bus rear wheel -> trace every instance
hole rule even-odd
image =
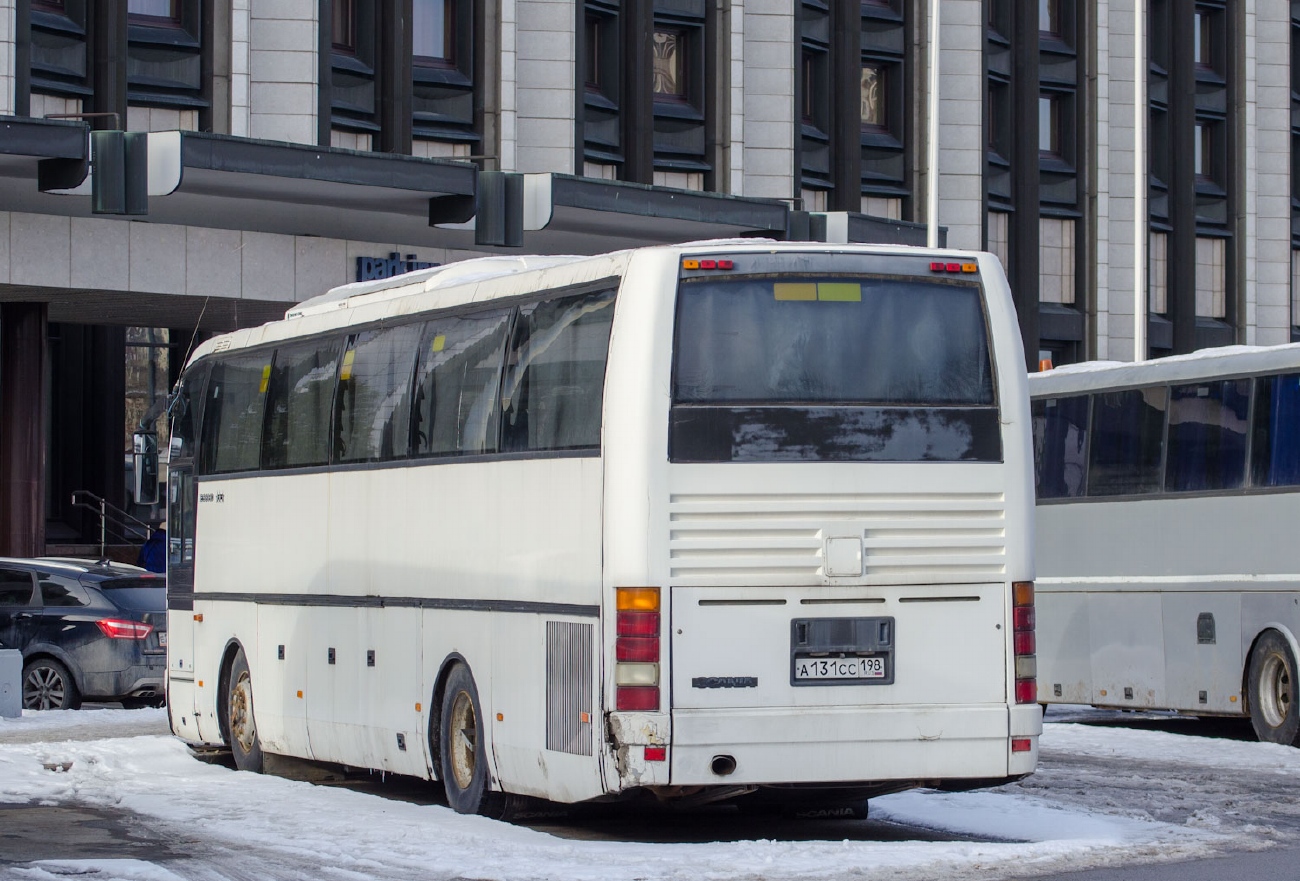
[[[244,651],[240,647],[233,661],[229,676],[226,700],[229,743],[237,769],[259,773],[263,770],[264,758],[257,732],[254,715],[251,676]]]
[[[506,799],[503,794],[490,791],[486,755],[486,730],[476,686],[468,667],[457,663],[448,676],[441,706],[440,721],[440,774],[443,781],[449,806],[460,813],[501,817]]]
[[[1286,639],[1276,631],[1267,631],[1260,638],[1251,655],[1248,676],[1251,721],[1258,740],[1295,746],[1300,738],[1300,702],[1297,690],[1297,666],[1295,657]]]

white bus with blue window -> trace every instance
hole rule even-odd
[[[1135,709],[1167,709],[1199,715],[1249,717],[1260,740],[1291,744],[1300,741],[1297,659],[1300,653],[1300,545],[1293,534],[1300,517],[1300,345],[1269,348],[1227,347],[1137,364],[1078,364],[1031,376],[1037,495],[1038,634],[1040,691],[1043,701]]]
[[[337,289],[291,310],[283,320],[202,343],[178,385],[169,471],[169,705],[173,730],[192,744],[227,744],[240,768],[260,771],[274,754],[442,780],[457,811],[502,814],[523,795],[568,803],[649,792],[665,800],[862,804],[865,797],[920,785],[966,788],[1018,779],[1034,770],[1041,722],[1034,689],[1030,436],[1023,354],[1006,279],[989,254],[896,248],[731,241],[642,249],[586,258],[488,258]]]

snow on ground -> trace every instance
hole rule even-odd
[[[1013,785],[994,790],[955,794],[915,791],[872,800],[872,819],[947,832],[980,840],[938,841],[855,840],[801,841],[758,840],[684,844],[562,839],[538,830],[455,814],[445,807],[407,803],[353,791],[237,772],[196,761],[183,743],[167,734],[164,711],[95,710],[82,712],[27,713],[19,720],[0,719],[0,804],[81,805],[125,811],[147,818],[151,830],[198,841],[193,852],[221,876],[222,854],[238,872],[224,877],[261,877],[296,881],[385,879],[555,879],[595,881],[762,879],[768,881],[831,879],[940,879],[1007,878],[1157,859],[1190,859],[1237,845],[1232,835],[1211,829],[1157,822],[1135,814],[1062,806]],[[1178,735],[1048,724],[1043,747],[1117,756],[1154,758],[1175,751],[1192,763],[1232,759],[1287,773],[1300,772],[1300,752],[1256,744],[1213,741],[1203,748]],[[53,850],[51,858],[0,872],[0,878],[46,880],[87,873],[98,881],[172,881],[195,876],[181,863],[156,864],[134,860],[61,861]]]

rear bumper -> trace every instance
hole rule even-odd
[[[1037,705],[952,707],[824,708],[769,710],[680,710],[673,712],[670,754],[670,786],[716,786],[921,781],[930,786],[963,780],[1012,778],[1031,773],[1036,766],[1038,736],[1041,732],[1041,711]],[[734,772],[721,776],[713,770],[717,756],[728,756],[735,760]],[[1030,750],[1012,753],[1011,737],[1030,740]]]
[[[88,699],[112,700],[127,697],[162,697],[165,693],[165,680],[166,666],[165,655],[145,655],[140,663],[131,665],[120,671],[88,672],[83,673],[83,696]]]

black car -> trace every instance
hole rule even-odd
[[[166,578],[134,567],[77,560],[0,558],[0,648],[21,650],[23,657],[23,707],[27,709],[77,709],[84,700],[121,702],[125,707],[161,706],[165,696],[166,642]]]

